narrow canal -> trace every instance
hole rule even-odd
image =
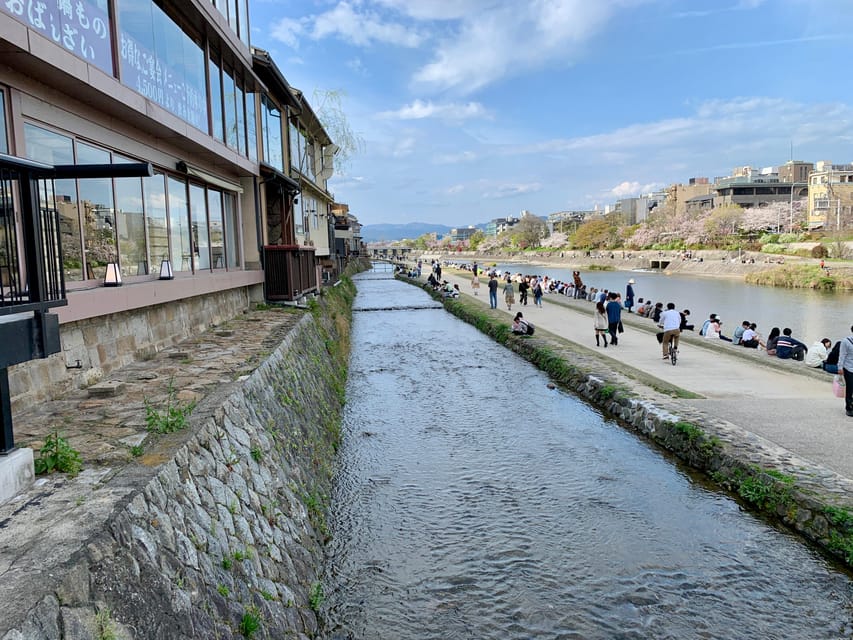
[[[323,582],[326,639],[678,639],[829,639],[853,637],[853,583],[848,575],[794,537],[744,512],[734,500],[709,488],[674,461],[573,396],[547,387],[548,378],[524,361],[442,310],[421,290],[391,279],[390,274],[371,273],[358,276],[351,365],[337,480],[332,502],[330,556]]]

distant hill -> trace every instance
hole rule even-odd
[[[366,243],[388,241],[387,242],[405,239],[414,239],[424,234],[436,232],[441,235],[449,233],[453,227],[437,224],[414,222],[403,224],[374,224],[364,225],[361,230],[362,234],[362,240]]]

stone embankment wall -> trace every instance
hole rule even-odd
[[[853,568],[853,505],[849,498],[853,493],[853,483],[794,455],[736,426],[688,408],[649,389],[647,394],[621,385],[614,376],[561,342],[539,334],[533,338],[513,336],[505,319],[498,319],[477,305],[466,304],[463,300],[445,299],[433,292],[433,297],[442,302],[449,311],[514,351],[551,376],[553,380],[578,394],[603,411],[675,455],[690,466],[704,473],[721,487],[737,495],[757,511],[776,519]],[[418,281],[401,278],[417,286],[422,285]]]
[[[316,609],[322,597],[318,579],[326,530],[325,517],[344,397],[354,285],[347,280],[324,296],[320,308],[306,315],[257,369],[191,414],[189,426],[178,445],[163,452],[164,463],[115,510],[104,531],[92,539],[65,565],[63,583],[28,613],[23,623],[3,635],[3,640],[81,640],[95,638],[137,639],[308,638],[317,632]]]
[[[239,288],[125,312],[64,324],[60,328],[62,351],[49,357],[20,364],[9,368],[9,379],[13,414],[38,402],[56,397],[73,388],[82,388],[97,382],[110,372],[135,360],[157,352],[180,341],[237,315],[249,306],[251,299],[263,292],[247,288]]]

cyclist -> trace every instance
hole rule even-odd
[[[660,315],[660,323],[663,329],[662,348],[664,361],[669,359],[669,345],[671,339],[674,347],[677,351],[679,339],[681,322],[681,314],[675,308],[675,303],[669,302],[666,310]]]

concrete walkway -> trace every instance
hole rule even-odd
[[[679,401],[759,436],[801,458],[831,470],[853,482],[853,418],[845,416],[843,399],[836,398],[832,392],[832,375],[819,370],[811,370],[800,362],[786,361],[767,356],[762,350],[750,350],[722,342],[712,343],[691,332],[683,332],[677,367],[663,360],[655,335],[658,330],[652,320],[623,312],[624,333],[619,336],[618,347],[596,348],[601,361],[624,363],[701,397]],[[596,349],[593,328],[593,303],[578,301],[557,294],[545,294],[542,308],[534,307],[532,294],[527,306],[513,305],[511,312],[507,310],[499,288],[498,309],[507,316],[507,323],[518,310],[536,326],[575,343]],[[470,273],[445,269],[442,278],[459,285],[463,294],[477,300],[486,308],[489,303],[487,279],[483,277],[477,297],[471,296]],[[724,333],[729,333],[736,327],[728,326]]]

